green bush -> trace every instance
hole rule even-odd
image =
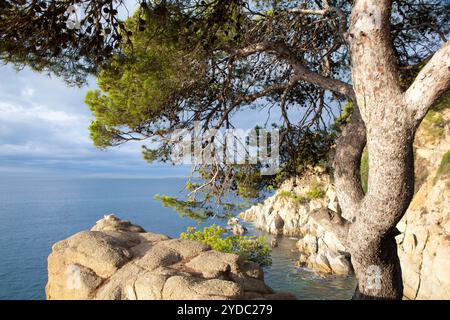
[[[319,185],[313,185],[306,193],[307,197],[310,199],[316,199],[323,198],[325,195],[325,190]]]
[[[281,190],[283,191],[278,192],[278,196],[281,197],[291,197],[291,192],[286,190]]]
[[[237,235],[225,236],[227,231],[220,226],[212,225],[212,226],[204,228],[202,232],[193,227],[189,227],[186,232],[180,233],[180,239],[199,241],[209,246],[214,250],[227,253],[233,253],[238,255],[243,258],[244,261],[250,261],[255,262],[262,266],[269,266],[272,264],[271,255],[271,250],[267,244],[265,237],[247,236],[241,236]]]
[[[445,133],[445,122],[442,114],[433,110],[430,110],[425,117],[422,122],[420,126],[419,132],[423,140],[428,143],[438,141],[444,137]]]
[[[282,190],[284,191],[280,191],[278,194],[279,197],[289,198],[294,204],[302,204],[306,203],[308,199],[302,196],[290,191]]]
[[[446,177],[449,175],[450,175],[450,150],[444,154],[437,172],[436,176],[435,181],[441,177],[443,176]]]
[[[361,182],[364,193],[368,192],[367,191],[368,185],[368,174],[369,170],[368,157],[368,153],[367,148],[365,148],[362,155],[361,159],[360,168]]]

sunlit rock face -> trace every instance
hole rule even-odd
[[[402,233],[396,238],[398,243],[398,250],[401,262],[405,296],[411,299],[450,299],[450,178],[439,179],[434,182],[431,176],[417,194],[410,206],[406,215],[398,226]]]
[[[48,282],[46,288],[47,299],[119,299],[138,300],[203,299],[294,299],[293,295],[286,293],[276,293],[264,283],[263,271],[258,264],[245,262],[236,255],[214,251],[207,246],[195,241],[171,239],[165,235],[147,232],[141,227],[120,219],[113,215],[109,215],[98,221],[90,231],[83,231],[53,245],[51,254],[48,258]]]
[[[401,234],[396,237],[401,265],[404,285],[404,296],[409,299],[450,299],[450,171],[441,166],[445,154],[450,151],[450,109],[447,107],[442,110],[428,113],[417,132],[415,141],[416,193],[404,217],[397,226]]]
[[[322,168],[313,168],[301,177],[286,181],[277,192],[263,203],[252,207],[239,215],[242,219],[254,223],[256,227],[272,234],[298,237],[297,247],[301,254],[297,265],[313,269],[322,274],[347,275],[353,273],[349,257],[345,247],[341,244],[331,230],[324,225],[318,222],[317,215],[312,213],[320,213],[331,217],[337,213],[338,207],[336,192],[329,175]]]
[[[398,253],[400,258],[404,283],[404,294],[407,299],[450,299],[450,171],[442,166],[443,154],[450,152],[450,110],[448,108],[428,115],[416,134],[415,146],[416,154],[416,180],[419,180],[418,190],[405,215],[397,227],[401,233],[396,239],[398,244]]]

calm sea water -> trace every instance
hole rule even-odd
[[[189,226],[199,226],[196,222],[186,218],[182,218],[169,208],[163,208],[160,203],[153,199],[154,194],[180,195],[185,181],[179,178],[149,179],[70,178],[9,178],[0,177],[0,299],[45,299],[44,287],[47,281],[47,257],[50,252],[52,244],[82,230],[88,229],[106,213],[114,213],[121,218],[143,226],[146,230],[166,234],[175,238]],[[296,240],[280,239],[280,246],[273,251],[273,266],[266,270],[266,282],[275,289],[293,292],[299,299],[349,299],[354,289],[354,280],[350,278],[320,278],[308,271],[294,267],[293,260],[298,255],[292,251]],[[211,220],[204,225],[222,222]]]

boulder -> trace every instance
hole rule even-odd
[[[450,231],[448,227],[450,223],[450,178],[445,176],[437,180],[432,175],[421,187],[401,222],[404,232],[397,237],[398,249],[402,270],[402,275],[404,282],[404,296],[409,299],[450,299]]]
[[[193,259],[186,264],[186,268],[187,267],[203,275],[203,277],[208,278],[226,277],[232,272],[236,272],[239,268],[239,256],[232,254],[219,252],[211,250],[209,251],[203,252]]]
[[[91,231],[109,231],[107,230],[116,231],[139,232],[146,232],[141,226],[131,224],[130,222],[125,220],[121,220],[113,214],[109,214],[104,216],[104,218],[96,222],[96,223],[91,229]]]
[[[102,219],[89,231],[80,232],[53,245],[48,261],[48,282],[46,286],[47,299],[58,299],[133,300],[189,299],[263,299],[279,297],[264,283],[263,271],[257,263],[241,261],[239,256],[212,250],[207,246],[199,242],[169,238],[164,235],[147,232],[141,227],[120,219],[113,215],[107,215]]]
[[[240,285],[232,281],[216,279],[204,279],[187,276],[171,276],[165,283],[162,293],[162,299],[167,300],[206,300],[204,299],[218,300],[239,299],[244,297],[244,290]]]

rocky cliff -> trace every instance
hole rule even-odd
[[[320,168],[315,168],[302,176],[285,182],[277,192],[262,203],[251,208],[239,215],[242,219],[254,223],[256,227],[272,234],[298,237],[297,247],[301,253],[298,264],[315,270],[323,274],[331,273],[341,275],[346,275],[352,272],[350,257],[344,246],[340,244],[332,231],[328,229],[326,224],[321,223],[324,217],[331,220],[338,209],[336,193],[329,175]]]
[[[264,283],[263,270],[255,263],[244,262],[237,255],[218,252],[198,242],[170,238],[165,235],[147,232],[141,227],[119,219],[113,215],[109,215],[98,221],[90,231],[83,231],[53,245],[51,253],[48,258],[48,282],[46,288],[47,299],[128,299],[132,300],[193,299],[293,299],[293,295],[286,293],[276,293]]]
[[[417,133],[415,141],[416,167],[416,194],[407,212],[397,227],[401,233],[397,236],[398,250],[401,262],[406,299],[450,299],[450,167],[448,163],[450,156],[450,108],[445,108],[437,112],[433,111],[428,114]],[[322,274],[333,274],[344,275],[351,272],[350,257],[342,245],[327,227],[327,222],[337,218],[336,212],[339,210],[334,187],[330,176],[320,168],[315,168],[300,177],[286,181],[276,193],[261,204],[254,206],[240,215],[243,219],[254,223],[256,227],[273,234],[300,237],[297,246],[299,250],[299,265],[313,269]]]
[[[416,185],[418,190],[413,199],[405,215],[397,227],[401,233],[396,239],[398,244],[398,251],[401,263],[404,283],[404,293],[407,298],[414,299],[450,299],[450,109],[446,109],[439,112],[433,112],[429,114],[419,129],[415,141],[416,163]]]

